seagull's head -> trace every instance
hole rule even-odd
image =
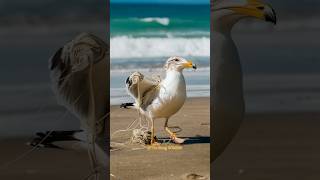
[[[189,61],[181,57],[180,57],[174,56],[176,57],[170,57],[166,62],[164,66],[165,69],[168,70],[173,70],[181,72],[182,70],[186,68],[190,68],[197,69],[197,67],[193,62],[189,60]]]
[[[232,26],[236,23],[242,18],[251,17],[266,21],[271,22],[275,25],[277,21],[277,17],[274,9],[269,5],[259,0],[215,0],[213,3],[213,12],[212,14],[214,23],[213,24],[213,30],[219,30],[219,28],[214,28],[218,26],[226,30],[231,29],[232,29]]]

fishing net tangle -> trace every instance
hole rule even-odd
[[[125,142],[119,142],[111,141],[111,147],[115,147],[120,146],[124,147],[131,144],[136,144],[141,145],[143,149],[145,145],[150,143],[151,138],[150,125],[150,121],[146,116],[141,113],[139,109],[140,109],[142,101],[142,95],[140,85],[141,77],[135,74],[132,78],[132,83],[137,85],[138,96],[136,102],[137,107],[138,105],[137,112],[138,118],[134,119],[128,126],[126,129],[121,129],[116,131],[111,135],[111,139],[115,138],[122,135],[126,134],[130,136]],[[157,84],[154,88],[155,91],[158,88],[161,81],[161,80],[160,76],[156,75],[151,75],[153,76],[149,79]]]

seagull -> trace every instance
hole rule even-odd
[[[186,139],[178,138],[174,132],[170,131],[168,125],[168,121],[171,116],[178,112],[183,105],[185,101],[186,97],[186,85],[183,73],[184,68],[190,68],[197,69],[196,65],[189,61],[181,57],[171,57],[165,62],[164,68],[166,71],[166,75],[164,79],[158,82],[146,77],[139,72],[134,72],[127,78],[126,83],[127,90],[129,94],[135,99],[135,103],[125,103],[120,106],[126,108],[131,107],[131,108],[139,110],[141,114],[151,120],[151,139],[150,144],[152,145],[156,144],[156,139],[154,135],[154,120],[158,118],[165,118],[164,128],[174,142],[179,144],[183,143]]]
[[[82,33],[73,40],[57,51],[49,60],[49,68],[51,76],[51,84],[59,103],[65,107],[77,117],[80,121],[81,126],[79,130],[71,131],[51,131],[44,133],[37,133],[37,137],[29,144],[36,147],[60,148],[65,149],[54,144],[62,141],[66,142],[70,142],[70,148],[75,146],[87,149],[91,162],[92,169],[95,179],[99,178],[99,174],[102,169],[107,171],[109,150],[108,151],[109,136],[107,120],[109,116],[109,96],[108,92],[109,88],[108,78],[109,78],[107,58],[109,50],[108,45],[102,40],[92,34]],[[82,146],[73,143],[82,143]],[[107,177],[104,173],[102,176]]]
[[[269,5],[257,0],[214,0],[213,2],[211,18],[212,22],[212,33],[213,40],[211,46],[213,48],[214,72],[212,77],[214,82],[213,96],[213,121],[212,130],[213,140],[211,148],[213,152],[211,156],[211,162],[213,162],[223,151],[235,135],[244,117],[245,107],[243,92],[242,72],[240,60],[237,48],[231,36],[231,30],[236,23],[243,18],[252,17],[276,24],[277,19],[274,9]]]

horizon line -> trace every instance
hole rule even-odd
[[[194,2],[196,3],[189,2],[191,3],[187,3],[171,2],[173,3],[167,2],[163,2],[165,3],[159,2],[114,2],[110,1],[110,4],[138,4],[136,5],[143,4],[148,4],[152,5],[150,4],[165,5],[210,5],[210,3],[200,3],[198,2],[199,3]]]

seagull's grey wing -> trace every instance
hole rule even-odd
[[[93,113],[96,118],[95,121],[97,121],[108,113],[108,84],[107,80],[109,76],[107,69],[108,64],[106,59],[108,55],[108,45],[97,37],[90,34],[83,33],[57,51],[53,57],[49,61],[49,67],[51,75],[52,85],[55,93],[59,100],[59,102],[71,111],[78,117],[83,120],[84,119],[88,121],[89,115],[91,118]],[[95,113],[91,108],[94,103]],[[94,102],[92,102],[92,92],[94,95]],[[90,88],[90,83],[92,82],[93,86],[94,87]],[[90,123],[86,121],[86,125],[90,125]],[[101,131],[105,127],[99,127]],[[92,76],[89,75],[92,71]]]
[[[142,97],[141,103],[140,107],[144,110],[146,110],[148,106],[152,103],[154,99],[158,96],[159,92],[159,86],[157,85],[155,86],[153,86],[146,91],[144,93]]]
[[[128,93],[136,100],[136,103],[139,99],[143,100],[143,97],[152,89],[153,89],[158,86],[159,82],[159,81],[149,78],[145,77],[142,73],[138,72],[134,72],[127,78],[126,83]]]

